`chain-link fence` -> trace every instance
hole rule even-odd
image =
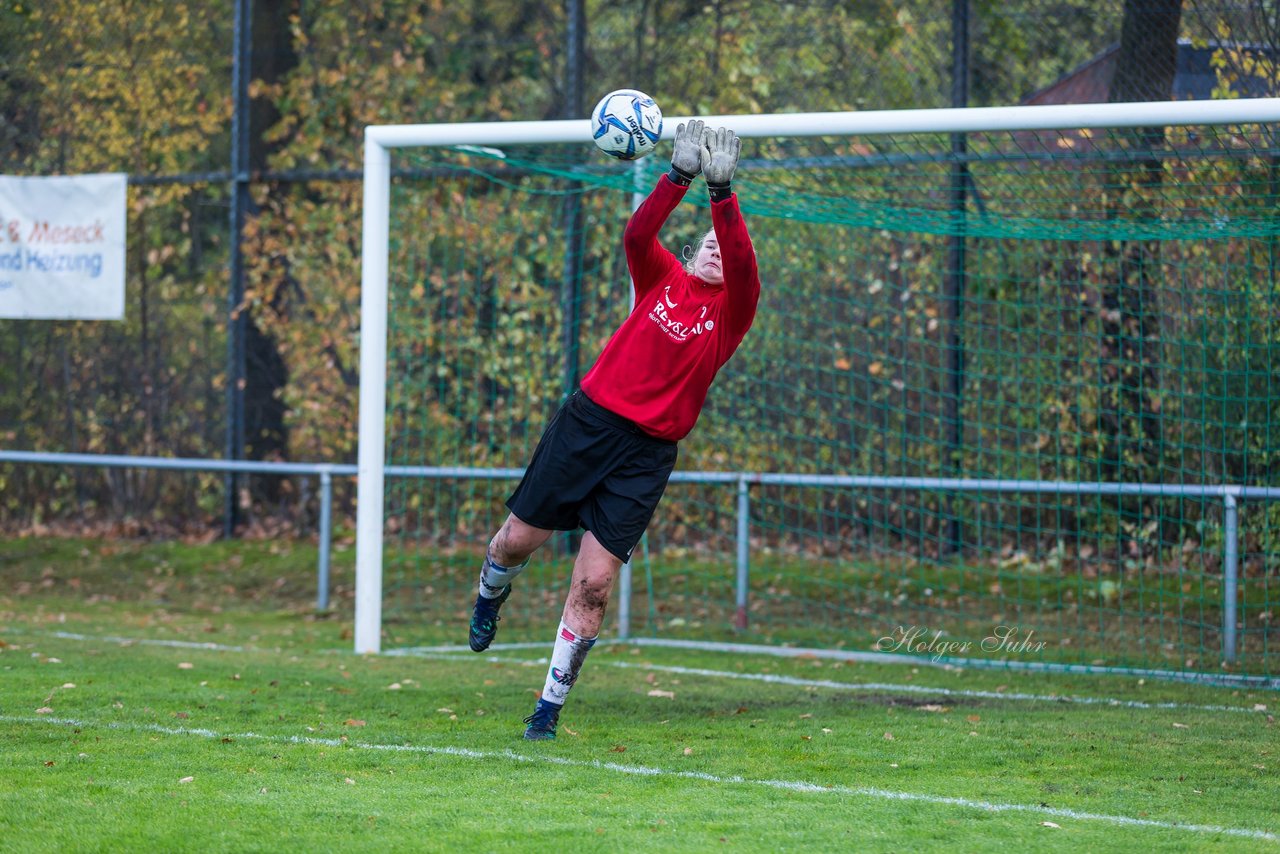
[[[0,320],[0,445],[18,449],[205,457],[224,457],[240,434],[249,459],[354,460],[359,312],[360,156],[362,129],[371,123],[519,120],[582,116],[599,93],[626,86],[651,92],[669,115],[912,108],[1274,94],[1280,14],[1272,4],[1146,0],[1104,5],[1078,0],[859,3],[740,0],[432,3],[418,1],[257,3],[239,24],[227,3],[183,2],[112,6],[76,0],[8,4],[0,14],[0,172],[24,176],[122,170],[130,177],[126,320],[106,323]],[[206,524],[223,513],[223,480],[206,476],[192,501],[191,476],[0,466],[0,522],[16,526],[49,519],[130,518]],[[233,59],[239,39],[251,46],[247,111],[249,211],[240,239],[245,271],[243,303],[230,307]],[[239,502],[261,516],[306,512],[304,493],[287,483],[261,480]],[[246,317],[242,354],[228,351],[229,320]],[[226,387],[243,361],[243,409]]]

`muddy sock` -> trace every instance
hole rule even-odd
[[[562,620],[559,627],[542,695],[543,700],[562,706],[577,678],[581,667],[596,638],[582,638],[569,629]]]
[[[479,595],[485,598],[492,599],[498,597],[506,586],[521,572],[528,566],[528,559],[523,563],[514,567],[504,567],[494,562],[488,554],[486,555],[480,575]]]

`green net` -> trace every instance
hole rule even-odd
[[[633,560],[632,635],[932,654],[940,650],[982,661],[1271,675],[1280,670],[1275,619],[1280,597],[1280,506],[1261,491],[1241,494],[1236,514],[1216,486],[1267,487],[1280,471],[1280,323],[1276,289],[1280,152],[1269,126],[748,140],[735,184],[758,253],[763,289],[755,326],[715,383],[698,425],[682,444],[678,473]],[[390,643],[461,642],[484,544],[506,515],[503,503],[551,415],[628,311],[629,284],[620,239],[630,210],[666,165],[659,155],[637,164],[613,164],[585,145],[400,151],[393,160],[387,465],[463,468],[447,475],[388,479],[385,625]],[[559,614],[576,539],[565,533],[539,552],[504,612],[501,641],[545,640]],[[710,226],[704,189],[697,183],[663,230],[664,245],[677,253]],[[1016,480],[999,491],[900,479]],[[785,475],[747,484],[748,514],[741,527],[738,473]],[[829,474],[891,479],[854,485],[799,481]],[[1100,494],[1097,484],[1124,485],[1132,494]],[[749,567],[737,558],[745,530]]]

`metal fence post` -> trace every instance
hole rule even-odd
[[[737,580],[735,626],[739,629],[746,629],[748,622],[747,610],[749,577],[749,527],[750,503],[747,478],[743,476],[738,478],[737,513],[737,545],[736,576]]]
[[[1223,579],[1223,660],[1228,663],[1234,663],[1237,656],[1237,606],[1238,584],[1238,508],[1236,495],[1230,492],[1224,495],[1225,515],[1225,549]]]
[[[328,469],[320,471],[320,506],[317,611],[326,611],[329,606],[330,584],[330,559],[332,492],[332,474]]]
[[[245,456],[245,401],[247,308],[244,304],[245,271],[242,246],[249,205],[250,98],[249,93],[252,70],[252,0],[236,0],[234,7],[234,55],[232,73],[231,167],[229,237],[229,287],[227,299],[227,371],[226,393],[227,421],[224,456],[229,460],[242,460]],[[238,473],[229,470],[225,477],[224,537],[231,538],[240,519]]]
[[[617,640],[622,641],[628,641],[630,634],[630,618],[632,587],[632,563],[629,559],[621,568],[619,579],[618,617]]]

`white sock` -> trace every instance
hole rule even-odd
[[[480,575],[479,590],[479,595],[485,598],[497,598],[508,584],[528,566],[529,558],[516,567],[505,567],[495,563],[487,552]]]
[[[571,688],[576,681],[581,667],[596,638],[584,638],[577,635],[561,621],[557,635],[541,699],[562,706]]]

